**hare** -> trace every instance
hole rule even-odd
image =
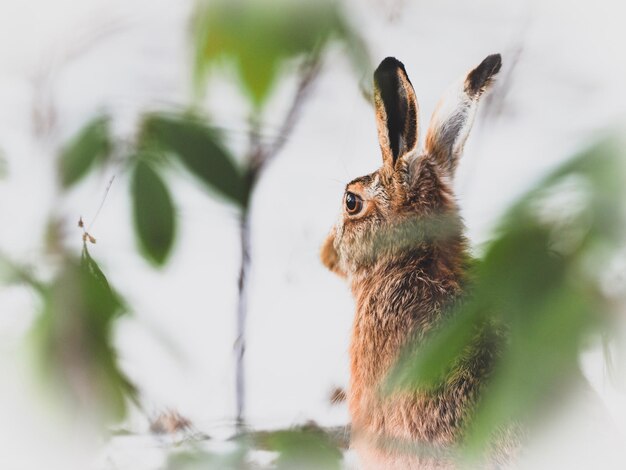
[[[402,63],[391,57],[385,58],[374,73],[376,119],[383,164],[376,172],[352,180],[346,187],[342,215],[324,243],[321,252],[321,260],[332,271],[347,279],[356,302],[350,349],[350,367],[349,408],[352,421],[352,444],[364,468],[446,468],[455,466],[450,458],[404,452],[402,447],[425,444],[430,449],[450,449],[462,439],[464,421],[476,403],[481,386],[487,378],[494,353],[488,344],[479,347],[438,393],[414,391],[386,395],[380,391],[383,381],[408,341],[422,342],[447,312],[447,307],[461,300],[469,259],[463,224],[453,195],[452,180],[481,99],[501,67],[501,55],[495,54],[487,57],[444,96],[433,114],[422,151],[419,145],[419,110],[414,90]],[[428,221],[441,216],[445,219],[445,236],[433,236],[428,229],[438,231]]]

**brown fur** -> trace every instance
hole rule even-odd
[[[443,116],[435,116],[429,133],[430,145],[422,154],[417,155],[417,128],[417,102],[404,68],[394,59],[385,59],[375,76],[389,78],[395,62],[401,88],[398,95],[410,113],[399,137],[386,120],[394,108],[383,102],[380,92],[375,93],[379,136],[384,165],[374,173],[355,179],[345,189],[363,199],[363,210],[356,215],[344,214],[325,242],[322,251],[322,260],[329,269],[347,278],[355,299],[356,307],[350,347],[351,371],[349,402],[353,433],[352,444],[359,454],[363,468],[446,468],[453,465],[453,460],[444,454],[462,439],[463,425],[475,405],[480,388],[489,372],[494,350],[488,337],[480,338],[449,379],[434,392],[418,390],[385,394],[382,390],[386,376],[408,343],[419,346],[446,315],[448,307],[460,300],[465,282],[468,259],[464,230],[450,183],[455,165],[450,164],[451,148],[459,136],[464,140],[470,125],[475,103],[491,81],[494,73],[480,73],[482,64],[469,74],[465,84],[472,78],[473,90],[465,89],[458,109],[452,108],[453,125]],[[418,455],[404,448],[419,445],[438,454]],[[402,154],[394,156],[389,143],[396,138],[404,145]],[[384,83],[376,83],[377,88],[395,83],[391,80]],[[466,115],[468,122],[458,122],[458,117]],[[448,135],[451,128],[457,135]]]

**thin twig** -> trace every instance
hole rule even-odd
[[[116,176],[115,173],[110,179],[105,189],[105,191],[97,210],[94,216],[91,221],[88,225],[86,231],[89,232],[92,228],[96,221],[103,207]]]
[[[244,428],[245,406],[245,361],[247,302],[250,266],[251,262],[251,234],[249,204],[250,196],[262,172],[273,159],[278,155],[293,132],[301,110],[312,84],[318,76],[321,66],[320,56],[316,54],[303,64],[298,85],[291,104],[280,127],[277,135],[270,144],[264,145],[260,138],[260,134],[257,121],[252,121],[249,137],[250,141],[250,149],[248,155],[248,170],[246,176],[246,181],[249,193],[240,217],[241,262],[239,272],[237,318],[237,333],[235,345],[236,377],[236,422],[239,432]]]
[[[250,243],[249,216],[247,211],[242,216],[240,223],[241,260],[240,267],[238,285],[237,328],[237,338],[235,343],[236,365],[236,405],[237,409],[236,424],[239,430],[244,425],[245,409],[245,364],[244,360],[246,345],[245,337],[246,329],[247,305],[249,277],[250,263]]]
[[[315,55],[303,64],[299,82],[294,97],[276,136],[272,142],[255,155],[257,160],[252,162],[259,171],[278,155],[292,134],[298,121],[299,116],[301,109],[305,102],[313,83],[318,76],[321,69],[321,61],[319,55]]]

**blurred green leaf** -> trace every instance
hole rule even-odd
[[[242,470],[252,467],[246,463],[246,447],[238,445],[233,449],[228,450],[221,452],[210,452],[203,450],[190,450],[171,454],[168,458],[166,466],[166,470]]]
[[[392,393],[396,390],[422,388],[430,390],[435,390],[439,388],[458,362],[464,351],[474,338],[478,337],[481,329],[477,328],[481,311],[475,308],[467,311],[457,311],[452,314],[439,334],[434,334],[432,338],[424,344],[417,347],[407,347],[388,375],[385,385],[385,393]]]
[[[92,286],[89,292],[93,291],[100,304],[95,308],[103,308],[105,312],[109,310],[114,316],[110,319],[113,320],[115,316],[124,312],[127,310],[121,297],[111,287],[108,280],[95,260],[91,256],[85,243],[81,255],[81,269],[89,281]]]
[[[175,216],[173,203],[168,189],[159,174],[147,163],[139,157],[133,172],[131,189],[133,204],[134,223],[138,241],[142,252],[146,259],[157,265],[163,265],[167,258],[173,245],[175,234]]]
[[[341,469],[342,452],[337,447],[330,436],[322,429],[315,426],[306,426],[301,428],[290,430],[283,430],[265,433],[260,442],[262,448],[280,453],[273,468],[288,470],[296,468],[301,469]]]
[[[587,260],[597,258],[599,245],[602,252],[615,254],[624,247],[626,219],[623,203],[626,199],[624,149],[608,138],[572,159],[544,180],[514,205],[504,219],[497,238],[492,242],[485,255],[476,295],[491,299],[492,311],[506,320],[510,330],[508,345],[495,372],[493,383],[487,388],[471,426],[466,446],[472,451],[479,452],[484,447],[495,430],[514,420],[533,421],[552,400],[559,400],[573,382],[579,379],[578,359],[590,336],[610,333],[612,300],[603,294],[599,273],[589,269]]]
[[[478,409],[465,445],[468,450],[475,454],[480,454],[494,434],[494,430],[503,428],[513,420],[520,420],[530,413],[536,416],[545,408],[549,409],[550,402],[561,397],[568,392],[578,373],[578,356],[581,345],[581,334],[588,332],[593,313],[587,309],[593,306],[584,300],[584,296],[577,296],[575,291],[568,289],[558,289],[545,302],[541,309],[534,313],[536,317],[513,330],[511,341],[500,362],[496,375]]]
[[[215,131],[198,120],[190,117],[158,114],[148,116],[145,120],[142,132],[142,138],[148,146],[159,148],[172,153],[179,157],[184,166],[210,189],[215,190],[241,206],[246,205],[247,189],[242,172],[236,167],[233,156],[223,147]]]
[[[62,185],[66,188],[70,187],[84,177],[90,168],[99,160],[101,161],[108,156],[112,149],[112,145],[110,135],[110,119],[106,116],[99,116],[91,121],[84,127],[80,131],[72,140],[69,144],[62,149],[60,156],[60,175]]]
[[[81,261],[70,257],[65,259],[61,270],[43,294],[43,310],[34,327],[33,332],[42,374],[52,384],[63,400],[79,416],[105,424],[118,422],[126,416],[127,398],[135,399],[135,388],[118,367],[115,350],[112,345],[112,329],[114,321],[124,310],[120,296],[112,290],[106,278],[85,247]]]
[[[610,333],[612,301],[603,291],[601,275],[607,262],[623,248],[626,237],[626,211],[622,202],[626,200],[624,148],[608,138],[571,160],[544,179],[524,196],[505,214],[494,238],[486,247],[483,258],[477,261],[470,273],[469,294],[463,303],[452,309],[447,319],[424,344],[411,345],[388,377],[388,386],[430,389],[443,385],[485,341],[500,337],[499,331],[506,331],[506,340],[498,343],[502,353],[469,426],[465,443],[468,451],[478,454],[484,450],[496,433],[516,421],[532,422],[551,400],[559,399],[571,383],[579,378],[578,358],[590,335]]]
[[[348,445],[347,428],[321,428],[312,423],[295,428],[269,431],[246,431],[221,444],[223,448],[215,447],[209,451],[205,447],[193,446],[186,450],[173,453],[168,456],[166,470],[218,470],[226,469],[239,470],[267,468],[289,470],[293,469],[312,470],[329,470],[341,468],[342,452]],[[255,461],[252,452],[261,451],[276,453],[270,460],[263,462]]]
[[[260,108],[267,98],[285,61],[301,56],[319,55],[332,38],[345,41],[349,55],[358,68],[369,62],[363,43],[349,26],[337,2],[325,0],[310,2],[282,0],[271,1],[257,0],[236,1],[215,0],[199,2],[194,18],[194,43],[196,50],[195,72],[197,87],[201,85],[208,72],[217,64],[227,61],[233,63],[243,87],[250,97],[256,108]]]

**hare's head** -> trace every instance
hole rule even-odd
[[[344,275],[385,257],[396,258],[399,250],[404,251],[432,245],[439,238],[461,235],[462,227],[454,199],[451,184],[457,164],[472,125],[480,98],[501,68],[501,56],[497,54],[488,56],[482,63],[472,70],[443,97],[433,115],[426,136],[423,150],[419,145],[419,110],[414,90],[402,63],[392,57],[384,59],[374,74],[376,119],[383,163],[382,167],[368,175],[357,178],[347,184],[344,195],[342,215],[323,246],[321,256],[325,265],[335,272]]]

